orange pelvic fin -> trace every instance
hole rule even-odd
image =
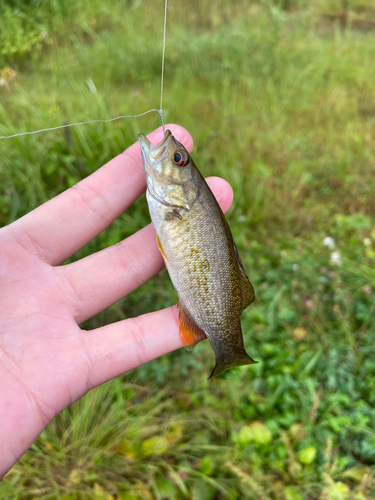
[[[159,250],[162,255],[163,258],[166,263],[167,261],[167,260],[164,253],[160,240],[157,234],[156,237],[157,245],[159,249]]]
[[[179,331],[181,340],[185,348],[192,346],[204,339],[207,338],[205,333],[195,322],[189,313],[182,304],[178,303],[179,315]]]

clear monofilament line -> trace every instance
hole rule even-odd
[[[165,0],[164,19],[163,40],[162,61],[161,82],[161,89],[160,106],[160,110],[158,111],[161,119],[164,134],[165,134],[165,130],[163,118],[163,107],[162,109],[163,101],[163,95],[164,77],[164,73],[165,51],[166,31],[167,9],[168,0]]]
[[[163,111],[161,108],[158,112],[158,113],[160,116],[161,121],[164,135],[165,135],[165,127],[163,117]]]
[[[71,127],[88,124],[93,123],[100,123],[111,122],[123,118],[135,118],[143,116],[151,112],[156,112],[160,113],[158,109],[151,109],[143,113],[135,115],[122,115],[114,118],[108,119],[103,119],[91,120],[83,122],[79,122],[70,124],[66,124],[54,127],[46,128],[38,130],[26,132],[19,133],[6,136],[0,136],[0,139],[5,139],[10,138],[27,135],[36,134],[42,132],[50,131],[64,128]]]

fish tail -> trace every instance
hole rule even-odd
[[[233,359],[226,359],[220,362],[220,360],[216,359],[216,363],[214,368],[212,372],[208,378],[209,379],[218,375],[226,370],[234,367],[239,366],[254,364],[259,363],[254,360],[247,354],[244,349],[243,355],[238,356],[237,353]]]

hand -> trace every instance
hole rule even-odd
[[[154,229],[151,224],[120,243],[68,265],[59,266],[102,231],[145,191],[146,185],[138,142],[93,174],[66,191],[0,231],[0,478],[17,461],[54,417],[93,388],[123,373],[182,346],[179,336],[177,306],[112,324],[88,332],[81,329],[78,325],[130,293],[161,270],[164,264],[156,245]],[[233,195],[228,182],[218,178],[209,178],[208,183],[225,211],[230,207]],[[191,151],[194,142],[188,132],[179,126],[173,125],[168,128]],[[157,144],[164,136],[159,128],[148,137],[152,143]]]

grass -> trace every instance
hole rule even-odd
[[[224,176],[234,187],[235,199],[228,218],[243,261],[257,293],[257,302],[243,313],[245,344],[258,365],[230,371],[214,381],[206,381],[214,356],[205,341],[190,355],[183,351],[166,356],[97,388],[56,418],[0,484],[0,499],[188,499],[367,500],[374,497],[375,430],[375,326],[375,222],[375,147],[375,12],[370,1],[252,1],[185,2],[171,1],[168,14],[164,110],[167,120],[189,128],[195,140],[194,159],[204,174]],[[163,5],[144,1],[65,2],[58,3],[7,3],[7,16],[15,23],[29,15],[16,52],[6,52],[1,42],[4,86],[0,87],[0,135],[91,119],[138,113],[159,105]],[[140,118],[87,126],[0,141],[0,224],[7,224],[83,178],[135,141],[139,132],[147,133],[158,125],[157,113]],[[177,299],[165,270],[135,292],[85,324],[89,328],[171,305]],[[78,259],[123,239],[150,221],[144,197],[72,259]],[[335,249],[330,249],[322,242],[327,235],[335,239]],[[95,84],[96,92],[89,91],[88,78]],[[339,252],[339,265],[332,257],[332,252]],[[16,30],[5,33],[10,40]]]

